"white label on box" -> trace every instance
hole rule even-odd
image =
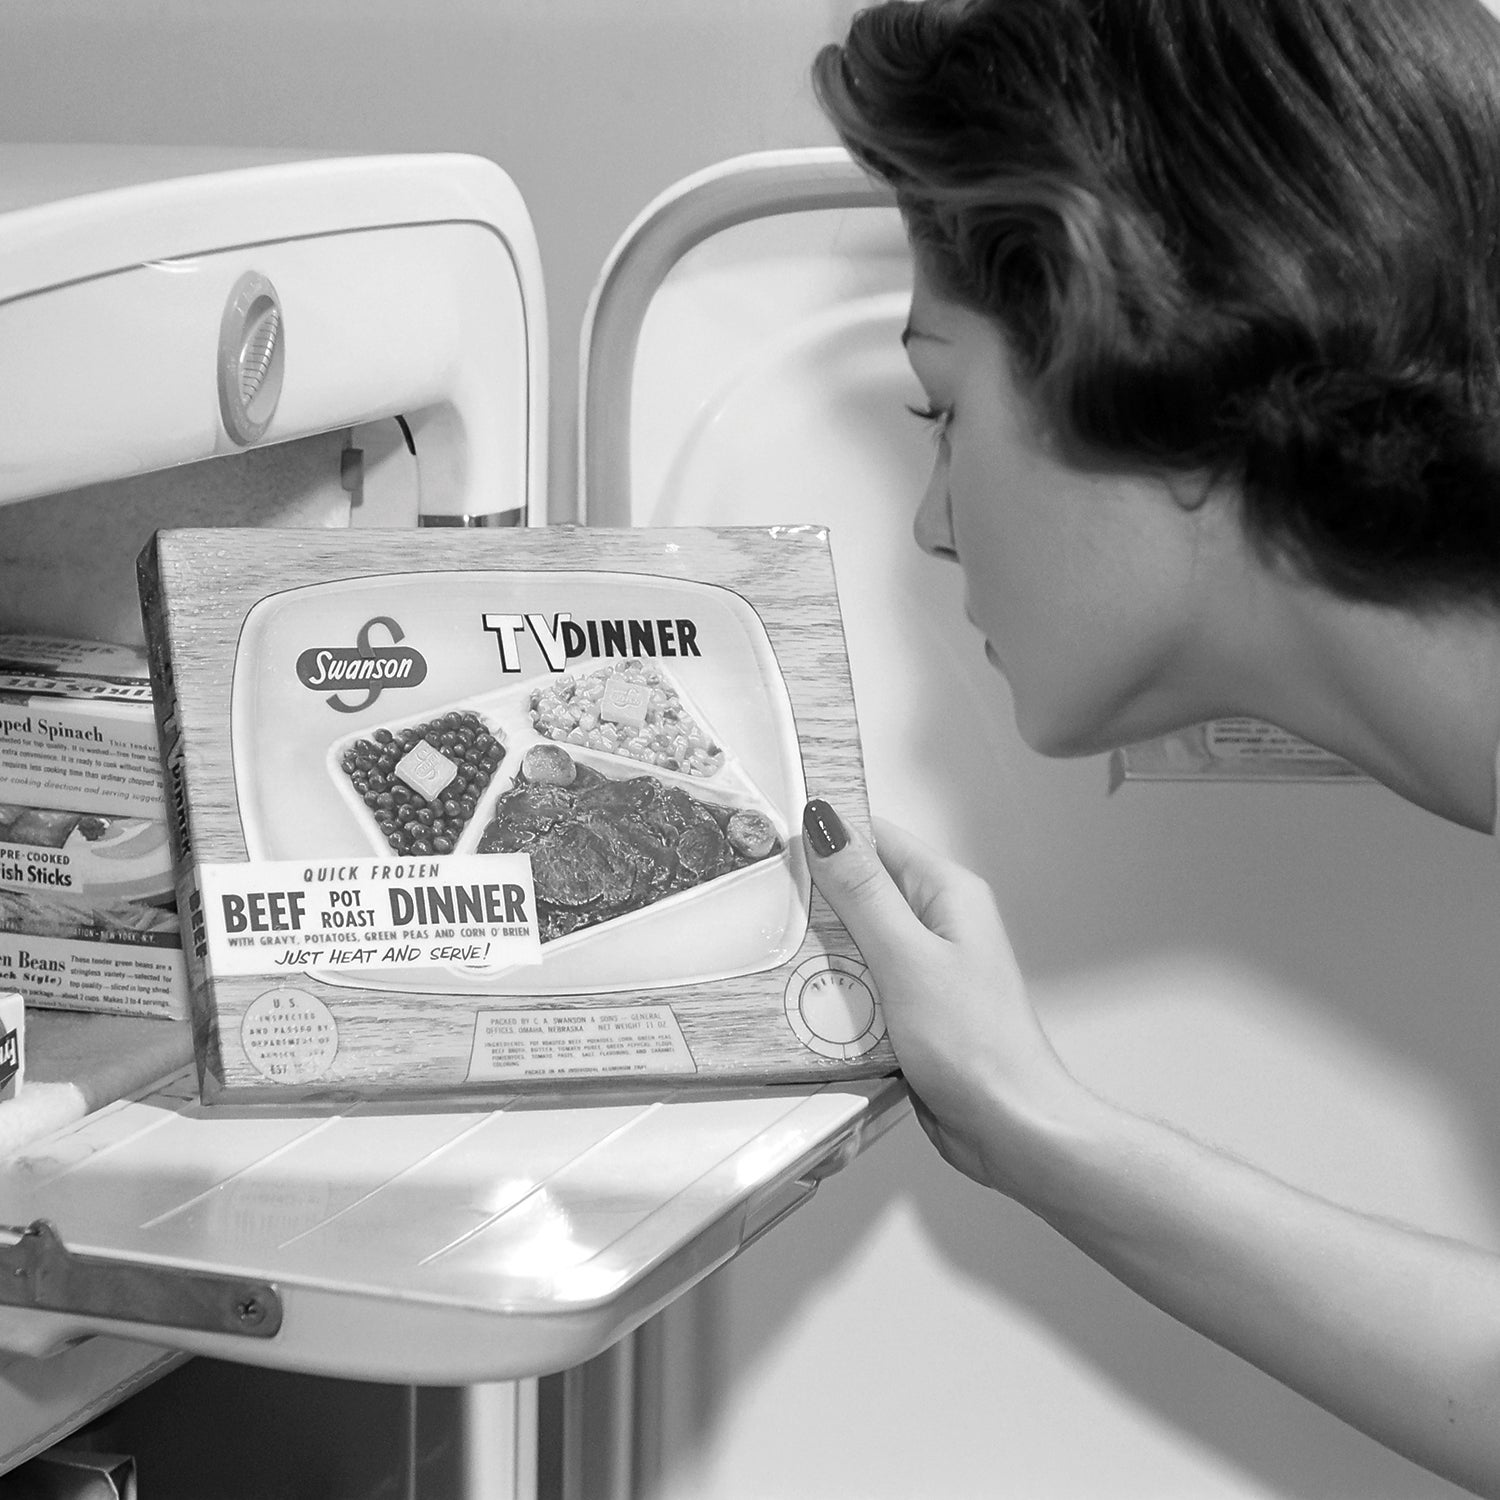
[[[1336,761],[1338,757],[1274,725],[1250,718],[1239,717],[1212,721],[1205,727],[1206,743],[1210,754],[1220,758],[1246,760]]]
[[[1242,716],[1211,721],[1117,750],[1110,757],[1110,790],[1130,779],[1174,780],[1335,782],[1358,783],[1370,778],[1348,761],[1264,721]]]
[[[581,1076],[693,1074],[697,1069],[672,1009],[666,1004],[582,1009],[528,1009],[477,1012],[467,1082]]]
[[[119,814],[158,819],[164,814],[163,786],[155,726],[149,707],[40,698],[22,702],[0,701],[0,799],[51,809]]]
[[[438,857],[364,857],[331,862],[279,861],[199,865],[198,870],[210,970],[216,975],[358,973],[383,969],[452,966],[489,970],[542,962],[530,861],[524,853]]]
[[[177,1019],[187,1016],[185,968],[181,949],[148,944],[42,937],[16,933],[0,933],[0,986],[19,989],[29,1005]]]

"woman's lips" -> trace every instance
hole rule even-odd
[[[991,665],[1003,672],[1003,668],[997,652],[988,637],[984,635],[984,652]],[[967,606],[964,612],[969,625],[983,636],[983,630]]]

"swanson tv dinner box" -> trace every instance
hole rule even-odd
[[[0,634],[0,987],[20,990],[29,1005],[181,1020],[187,1014],[187,988],[174,895],[163,786],[146,656],[139,647],[43,636]]]
[[[896,1069],[873,982],[850,937],[812,886],[799,831],[809,789],[861,821],[868,813],[850,677],[827,536],[820,527],[618,530],[567,527],[457,532],[161,531],[141,556],[140,578],[165,773],[203,1099],[227,1103],[554,1090],[599,1084],[744,1085],[873,1077]]]

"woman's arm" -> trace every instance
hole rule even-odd
[[[1393,1449],[1479,1493],[1500,1496],[1500,1258],[1455,1241],[1345,1209],[1297,1189],[1160,1123],[1117,1108],[1087,1091],[1064,1069],[1035,1018],[987,883],[892,826],[879,824],[879,855],[856,834],[831,854],[818,836],[808,838],[816,884],[848,926],[876,978],[889,1030],[923,1125],[948,1160],[970,1176],[1018,1200],[1149,1301]]]

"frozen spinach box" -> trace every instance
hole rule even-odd
[[[457,532],[162,531],[141,556],[140,571],[203,1095],[210,1102],[465,1094],[596,1085],[822,1082],[890,1073],[895,1067],[873,982],[848,934],[812,887],[799,829],[807,795],[828,794],[856,821],[867,815],[858,733],[828,537],[816,526],[618,531],[573,527]]]

